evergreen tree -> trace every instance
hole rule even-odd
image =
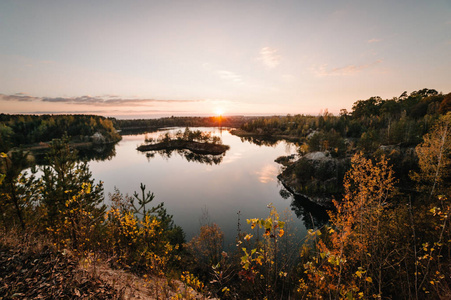
[[[54,238],[68,238],[72,240],[74,248],[78,248],[80,242],[79,238],[82,233],[83,227],[89,223],[90,229],[101,225],[106,206],[101,204],[103,200],[103,187],[102,182],[95,184],[88,166],[87,162],[81,162],[77,161],[76,151],[71,149],[66,138],[61,140],[53,140],[51,144],[51,149],[47,157],[50,164],[42,168],[43,173],[42,180],[42,204],[45,210],[45,221],[47,226],[54,234]]]
[[[31,208],[32,203],[36,198],[36,183],[33,168],[31,176],[27,176],[27,172],[22,171],[30,165],[30,157],[28,152],[21,151],[19,150],[1,154],[0,163],[0,172],[2,175],[2,180],[0,183],[0,214],[5,228],[8,229],[13,224],[18,223],[23,231],[26,227],[28,210]]]

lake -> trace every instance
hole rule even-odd
[[[161,153],[148,154],[137,151],[137,147],[144,142],[146,134],[124,135],[115,150],[116,154],[108,160],[90,162],[90,168],[96,181],[103,180],[107,204],[109,199],[108,193],[113,193],[115,186],[121,193],[131,195],[136,191],[140,192],[140,183],[145,184],[148,191],[152,191],[155,195],[152,205],[163,202],[169,214],[173,215],[174,222],[183,228],[187,241],[199,233],[201,224],[207,221],[218,224],[224,232],[226,247],[235,243],[239,216],[242,231],[250,231],[250,226],[246,223],[246,219],[267,217],[269,212],[267,206],[270,202],[276,207],[280,215],[293,220],[292,225],[300,236],[306,236],[306,229],[324,221],[324,210],[302,199],[294,198],[287,193],[277,179],[281,166],[273,161],[280,156],[296,153],[296,145],[281,140],[271,146],[260,145],[247,141],[218,128],[190,128],[194,130],[199,129],[221,137],[223,144],[231,146],[224,156],[211,160],[172,152],[169,156]],[[168,131],[173,132],[182,128],[173,128],[147,134],[148,137],[156,137],[160,134]]]

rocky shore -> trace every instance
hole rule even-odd
[[[318,196],[314,196],[305,194],[297,191],[297,187],[296,183],[288,180],[287,179],[283,174],[279,174],[277,177],[279,181],[284,187],[287,190],[291,193],[296,196],[299,196],[306,199],[311,202],[321,206],[325,208],[330,208],[333,206],[332,201],[332,197],[328,196],[329,195]]]
[[[280,157],[275,161],[286,166],[282,173],[278,175],[278,179],[287,190],[293,194],[305,198],[314,203],[327,208],[332,207],[332,199],[338,197],[342,192],[342,188],[343,176],[347,169],[349,163],[349,159],[341,159],[332,157],[323,152],[311,152],[294,161],[292,157]]]

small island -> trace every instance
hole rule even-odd
[[[142,152],[146,151],[173,150],[188,150],[196,154],[213,155],[220,155],[225,153],[230,147],[227,145],[223,145],[221,139],[217,136],[211,136],[211,134],[200,131],[201,130],[192,131],[187,127],[184,132],[178,131],[174,134],[166,133],[159,136],[156,140],[146,137],[145,142],[147,143],[137,147],[137,150]]]

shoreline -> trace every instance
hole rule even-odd
[[[270,135],[261,133],[261,134],[255,132],[251,132],[240,129],[233,129],[229,131],[232,135],[235,135],[239,137],[252,137],[265,139],[276,140],[284,140],[295,143],[297,142],[301,142],[301,138],[297,136],[287,135],[282,135],[272,134]]]

